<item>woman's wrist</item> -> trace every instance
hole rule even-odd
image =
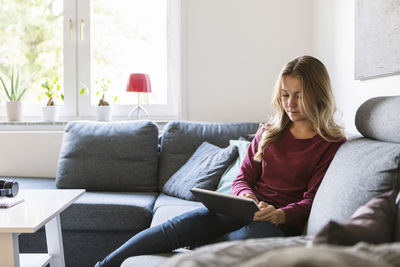
[[[284,224],[286,220],[285,219],[285,214],[284,210],[280,209],[277,209],[276,212],[276,225],[282,225]]]

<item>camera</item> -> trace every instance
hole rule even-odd
[[[4,179],[0,179],[0,196],[13,197],[14,197],[18,194],[19,188],[19,186],[17,182],[16,181]]]

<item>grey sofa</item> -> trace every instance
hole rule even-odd
[[[122,126],[115,124],[95,124],[87,122],[73,122],[67,125],[59,165],[59,176],[65,180],[57,178],[57,185],[66,188],[82,187],[88,189],[83,197],[61,214],[65,254],[67,266],[93,266],[96,261],[102,258],[130,238],[133,234],[152,225],[156,225],[174,216],[201,206],[198,202],[184,200],[164,194],[162,189],[165,182],[186,162],[201,143],[206,141],[221,147],[228,147],[229,140],[247,137],[258,129],[257,123],[245,123],[233,124],[175,121],[167,124],[158,139],[158,126],[151,122],[128,123]],[[240,242],[229,242],[206,246],[197,250],[184,253],[130,257],[121,265],[125,267],[142,266],[242,266],[245,261],[266,249],[296,246],[304,246],[329,220],[344,221],[360,206],[381,192],[393,188],[400,188],[400,119],[399,115],[400,97],[382,97],[369,100],[360,107],[356,116],[356,125],[362,136],[351,138],[340,148],[332,162],[316,195],[306,229],[303,236],[287,238],[273,238]],[[45,250],[44,233],[41,231],[35,235],[20,235],[20,250],[27,252],[36,252]],[[56,183],[53,179],[41,179],[19,178],[21,188],[57,188]],[[97,148],[97,141],[101,143],[113,143],[107,151]],[[154,167],[156,171],[143,184],[139,177],[154,171]],[[142,164],[130,169],[132,163],[144,160],[145,169],[140,169]],[[156,158],[142,159],[145,154],[153,154],[158,150]],[[70,148],[75,146],[85,148],[82,152]],[[400,231],[397,230],[395,240],[400,240]],[[141,138],[129,140],[128,136],[138,136]],[[93,185],[103,180],[108,180],[102,185]],[[112,129],[111,125],[117,126],[118,131]],[[397,219],[397,228],[400,228],[400,221]],[[84,161],[85,165],[79,165],[79,161]],[[127,161],[131,164],[118,164]],[[149,151],[143,154],[141,149]],[[235,250],[239,247],[246,250]],[[155,165],[145,165],[151,162]],[[160,146],[156,150],[153,146]]]
[[[258,128],[258,123],[206,123],[183,121],[171,121],[161,129],[152,121],[103,123],[84,121],[70,123],[66,125],[59,159],[56,179],[19,177],[13,179],[19,182],[21,189],[30,189],[83,188],[87,191],[80,199],[61,214],[61,222],[66,263],[68,267],[92,266],[141,230],[160,223],[177,215],[196,208],[202,205],[198,202],[185,200],[163,193],[163,185],[191,156],[201,144],[205,141],[220,147],[227,147],[230,140],[236,140],[240,138],[251,138]],[[45,231],[41,229],[38,233],[19,235],[20,252],[46,252]]]

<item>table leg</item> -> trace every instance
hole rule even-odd
[[[45,225],[46,237],[47,243],[48,253],[51,257],[50,262],[52,267],[65,267],[64,253],[63,246],[61,227],[60,221],[60,217],[61,216],[57,215]]]
[[[20,234],[12,233],[0,233],[0,265],[6,267],[18,267],[20,266],[19,257],[19,250],[18,235]]]

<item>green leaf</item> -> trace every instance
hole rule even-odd
[[[64,94],[61,94],[61,98],[63,102],[64,100]]]
[[[11,83],[11,99],[10,99],[11,101],[15,101],[16,98],[14,88],[14,65],[12,68]]]
[[[16,80],[15,87],[15,96],[18,97],[18,93],[19,87],[18,89],[19,84],[20,70],[19,66],[18,68],[17,76]]]
[[[28,88],[24,88],[20,95],[19,96],[16,100],[16,101],[20,101],[23,95],[24,95]]]
[[[85,88],[82,88],[80,92],[80,95],[83,95],[85,91]]]
[[[4,91],[6,94],[8,100],[11,101],[12,101],[11,97],[5,84],[2,78],[0,76],[0,79],[2,83]]]

